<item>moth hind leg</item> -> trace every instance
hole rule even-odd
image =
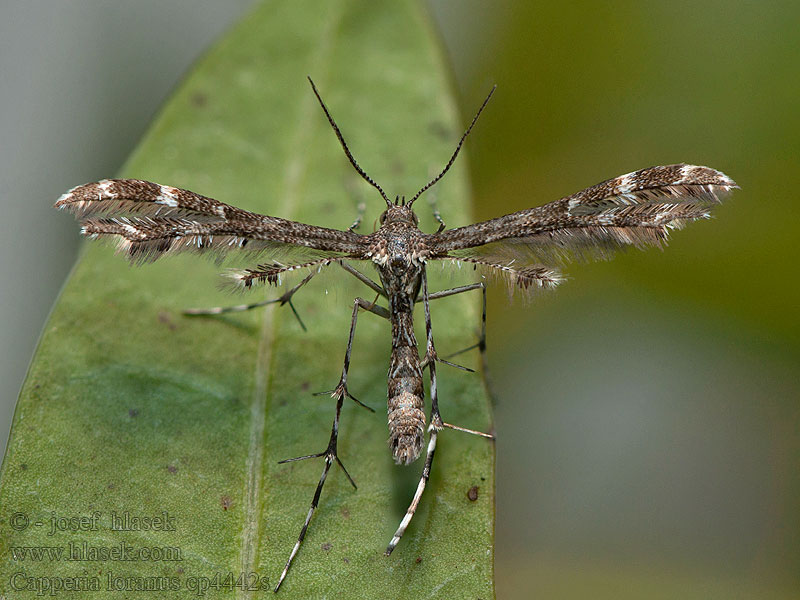
[[[424,303],[425,315],[426,341],[426,359],[430,380],[431,416],[428,428],[429,438],[425,462],[419,482],[413,498],[402,520],[384,553],[387,557],[391,554],[403,536],[416,511],[429,479],[436,447],[439,431],[443,428],[448,428],[489,438],[494,439],[493,435],[448,424],[442,420],[438,404],[438,390],[436,368],[437,356],[433,336],[429,300],[439,298],[475,289],[484,289],[484,324],[485,322],[485,286],[481,283],[472,284],[432,294],[428,294],[427,276],[424,269],[421,275],[421,286],[422,292],[420,301]]]
[[[318,505],[323,487],[333,463],[338,464],[353,487],[357,489],[355,482],[346,470],[339,457],[337,450],[339,423],[344,395],[340,395],[337,399],[335,415],[327,449],[322,452],[280,461],[279,464],[314,458],[324,457],[324,466],[313,497],[310,508],[307,514],[297,539],[275,587],[274,592],[278,591],[287,575],[292,563],[304,540],[314,513]]]
[[[318,505],[323,486],[326,480],[330,469],[334,462],[339,465],[355,489],[356,485],[339,458],[337,450],[340,417],[344,399],[348,398],[371,411],[375,412],[349,393],[347,386],[347,380],[350,364],[352,348],[359,311],[365,310],[384,318],[388,318],[389,314],[384,308],[368,302],[360,298],[354,298],[353,310],[350,330],[342,372],[338,385],[332,390],[319,394],[329,394],[336,399],[336,410],[328,446],[326,450],[322,452],[281,461],[283,463],[314,458],[324,457],[325,463],[309,510],[299,535],[276,585],[273,591],[277,592],[285,578],[304,540],[311,520]]]
[[[414,496],[402,520],[384,552],[384,556],[389,556],[400,541],[406,530],[416,511],[430,476],[431,469],[437,441],[438,431],[432,420],[428,427],[429,438],[424,467]]]

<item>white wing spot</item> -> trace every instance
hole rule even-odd
[[[110,191],[113,185],[113,182],[109,180],[103,180],[98,183],[98,187],[104,195],[112,197],[116,195]]]
[[[631,174],[627,174],[618,178],[617,191],[618,194],[625,196],[633,190],[631,179]]]
[[[160,197],[156,199],[156,203],[163,204],[170,207],[178,207],[177,194],[178,190],[174,187],[162,185],[160,188]]]
[[[696,167],[693,165],[684,165],[680,171],[680,177],[675,183],[676,185],[685,183],[689,179],[691,174]]]
[[[130,235],[138,237],[139,232],[137,228],[130,224],[126,223],[119,223]]]

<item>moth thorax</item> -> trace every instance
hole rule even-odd
[[[396,464],[410,464],[418,458],[422,450],[425,426],[425,415],[421,408],[423,404],[422,398],[404,390],[399,396],[392,398],[393,402],[388,413],[388,423],[390,431],[389,444]]]

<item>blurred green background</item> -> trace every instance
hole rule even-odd
[[[794,178],[800,170],[800,2],[676,2],[550,3],[431,0],[429,4],[451,59],[465,123],[494,83],[499,89],[467,144],[478,219],[538,205],[639,167],[685,161],[717,167],[742,186],[712,219],[676,233],[667,251],[627,252],[609,262],[572,265],[562,289],[529,302],[508,299],[503,285],[495,286],[489,297],[489,358],[497,394],[497,589],[499,598],[768,598],[800,598],[800,292],[797,263],[798,212]],[[48,207],[68,186],[113,174],[133,147],[155,111],[192,60],[251,3],[196,1],[117,3],[83,0],[70,3],[12,3],[0,5],[0,70],[6,83],[0,89],[0,178],[9,215],[0,223],[4,358],[2,365],[4,417],[8,417],[37,333],[78,246],[73,221]]]
[[[479,26],[459,3],[441,11],[442,23],[454,59],[464,115],[471,114],[490,85],[496,82],[499,90],[469,143],[478,218],[486,218],[552,200],[613,176],[650,165],[688,162],[715,166],[742,186],[711,220],[675,233],[667,251],[629,252],[605,263],[573,265],[562,288],[531,303],[507,303],[503,286],[495,287],[489,303],[490,364],[500,399],[496,412],[498,439],[497,552],[498,598],[800,598],[800,271],[796,262],[799,227],[796,180],[800,167],[800,2],[640,2],[600,3],[475,3]],[[480,44],[457,33],[479,30]]]

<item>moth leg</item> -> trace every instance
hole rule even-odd
[[[332,390],[316,393],[313,395],[324,395],[329,394],[336,399],[346,396],[361,406],[373,412],[376,412],[372,408],[366,405],[350,394],[347,388],[347,378],[350,365],[351,353],[357,321],[359,309],[365,310],[372,313],[387,319],[389,318],[389,311],[384,307],[377,305],[373,302],[368,302],[358,296],[354,300],[354,304],[350,332],[346,351],[342,373],[340,380],[336,387]]]
[[[414,515],[426,486],[430,473],[437,441],[438,431],[432,420],[428,427],[429,440],[426,455],[426,459],[420,480],[411,503],[408,509],[384,553],[385,556],[389,556],[397,545],[405,532],[407,527]]]
[[[347,229],[347,231],[352,231],[358,228],[362,222],[365,212],[366,208],[366,204],[364,201],[360,201],[357,206],[357,215],[355,219],[351,225]]]
[[[485,287],[483,283],[470,284],[428,295],[426,272],[422,272],[422,283],[423,301],[425,308],[425,313],[427,340],[427,348],[425,360],[428,364],[431,372],[431,402],[432,406],[431,423],[438,429],[447,428],[477,435],[494,440],[495,435],[457,426],[444,422],[441,418],[438,407],[438,397],[436,385],[435,362],[443,362],[438,357],[434,346],[430,313],[429,300],[433,298],[439,298],[478,288],[483,289],[484,305],[483,317],[484,331],[485,336]]]
[[[437,196],[435,189],[428,192],[427,201],[433,217],[439,225],[436,233],[440,233],[444,230],[446,226],[443,220],[438,205]],[[429,169],[429,176],[435,177],[436,173],[433,169]]]
[[[424,269],[421,274],[422,284],[422,299],[425,309],[426,335],[426,360],[429,368],[430,380],[431,412],[430,423],[428,427],[429,439],[425,464],[414,496],[402,520],[390,542],[384,554],[390,555],[399,542],[416,511],[430,476],[439,431],[443,428],[449,428],[494,439],[493,435],[455,426],[444,422],[441,417],[438,406],[438,392],[435,366],[437,361],[436,352],[433,338],[429,302],[431,298],[428,293],[426,273]],[[483,284],[473,284],[478,287]],[[477,289],[476,286],[469,289]],[[441,295],[437,297],[445,297]]]
[[[339,421],[344,398],[341,394],[337,399],[336,410],[328,446],[324,452],[283,460],[278,463],[280,464],[312,458],[324,457],[324,467],[314,494],[311,505],[297,540],[275,587],[274,592],[278,591],[287,574],[292,562],[298,551],[305,537],[311,519],[318,505],[322,489],[330,469],[334,461],[341,467],[353,487],[358,488],[337,455],[337,448]]]
[[[437,233],[441,233],[446,227],[445,223],[442,218],[435,197],[431,195],[429,198],[429,202],[432,212],[434,219],[440,224],[436,232]]]
[[[388,319],[389,313],[387,309],[368,302],[359,297],[354,300],[354,304],[350,332],[340,382],[334,390],[320,394],[329,394],[336,399],[336,410],[328,446],[323,452],[280,461],[279,464],[312,458],[324,457],[325,462],[321,476],[313,497],[311,505],[297,540],[292,550],[274,591],[277,592],[287,574],[292,562],[298,551],[304,539],[311,519],[318,505],[322,489],[330,469],[334,461],[341,467],[353,487],[357,488],[356,484],[347,471],[338,456],[337,449],[339,422],[342,407],[345,397],[350,398],[358,404],[374,412],[373,409],[363,404],[348,392],[346,384],[359,309],[365,310],[377,315]]]
[[[214,307],[206,309],[198,308],[185,309],[181,313],[188,316],[200,316],[217,315],[232,312],[241,312],[270,304],[277,303],[281,306],[288,304],[304,332],[308,330],[298,313],[292,301],[292,296],[318,273],[318,270],[314,269],[301,281],[278,298],[246,304],[224,307]]]
[[[434,298],[442,298],[471,290],[480,288],[484,289],[484,324],[486,312],[485,307],[486,292],[482,283],[478,283],[442,291],[435,294],[428,295],[428,276],[423,268],[422,275],[422,301],[425,308],[425,325],[426,341],[425,362],[427,362],[431,383],[431,421],[428,427],[428,449],[425,456],[425,464],[422,468],[422,474],[411,502],[384,554],[388,557],[400,541],[416,511],[431,474],[431,467],[433,463],[433,456],[436,451],[436,442],[440,431],[445,427],[493,439],[493,435],[445,423],[439,410],[439,395],[436,383],[436,348],[433,342],[433,329],[431,325],[431,315],[430,300]]]
[[[482,296],[481,324],[478,341],[476,343],[454,353],[448,355],[444,358],[449,359],[469,351],[478,348],[481,361],[481,369],[486,383],[486,387],[493,404],[496,404],[496,396],[489,369],[486,351],[486,309],[487,305],[486,290],[486,285],[482,282],[477,283],[470,284],[436,292],[429,295],[429,300],[447,297],[469,291],[480,289]],[[443,359],[439,358],[440,362],[466,370],[472,371]]]
[[[415,513],[429,478],[437,442],[438,432],[443,428],[444,424],[441,418],[438,407],[438,396],[436,374],[436,354],[432,332],[426,271],[423,269],[421,274],[423,303],[425,308],[426,334],[426,358],[428,362],[430,378],[431,413],[430,423],[428,427],[429,440],[426,455],[426,459],[418,485],[413,498],[393,537],[390,541],[384,553],[386,557],[390,555],[399,542]]]
[[[368,287],[383,297],[387,297],[387,294],[383,287],[344,261],[339,261],[338,264],[346,271],[354,276]]]
[[[486,336],[486,285],[482,282],[477,283],[470,284],[436,292],[429,295],[428,299],[431,300],[452,296],[464,292],[480,289],[482,294],[482,302],[481,325],[479,339],[475,344],[447,356],[448,359],[473,349],[478,348],[481,354],[484,364],[485,362]]]

